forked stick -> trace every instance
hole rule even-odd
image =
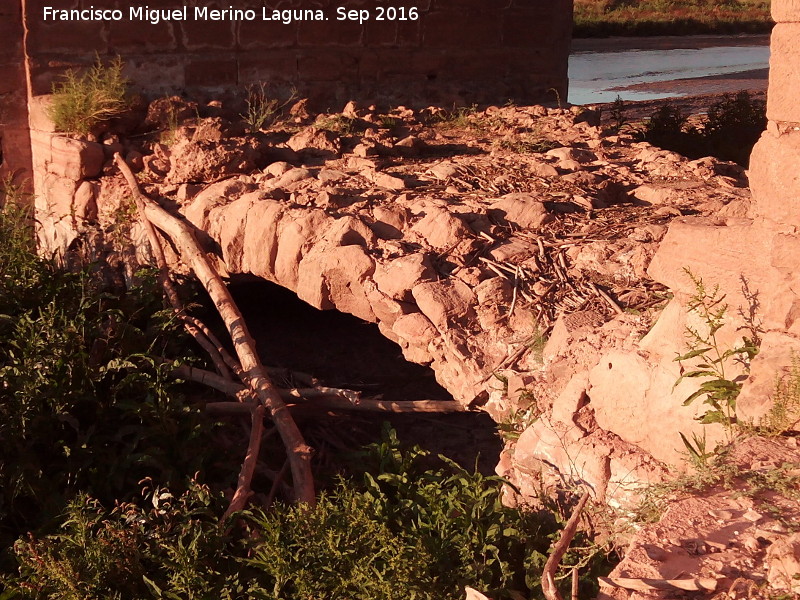
[[[179,251],[181,258],[192,270],[211,298],[226,326],[241,364],[243,381],[257,396],[259,401],[268,411],[283,441],[291,468],[296,501],[314,506],[315,502],[314,483],[310,465],[312,450],[305,442],[288,409],[270,379],[256,352],[254,343],[242,315],[222,279],[210,263],[195,236],[193,228],[183,221],[172,215],[141,193],[133,173],[119,154],[115,154],[115,160],[132,191],[146,226],[148,222],[159,229],[170,238]],[[231,503],[229,513],[243,507],[250,493],[249,486],[238,488]],[[248,457],[253,454],[249,447]],[[257,411],[253,411],[254,419]]]
[[[589,498],[588,490],[580,499],[571,516],[561,533],[561,535],[546,563],[543,570],[541,582],[543,593],[548,600],[564,600],[558,590],[554,579],[556,571],[560,562],[567,550],[576,532],[582,511]]]

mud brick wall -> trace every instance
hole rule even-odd
[[[20,183],[30,179],[31,152],[27,124],[27,90],[24,63],[22,12],[20,1],[5,0],[0,3],[0,180],[10,175],[15,176],[15,182]]]
[[[567,63],[572,23],[572,0],[151,0],[146,3],[130,3],[117,0],[21,0],[25,6],[33,95],[49,93],[54,76],[67,68],[92,62],[95,52],[101,56],[122,55],[127,65],[127,75],[144,90],[153,93],[177,92],[217,94],[264,81],[275,88],[297,88],[300,93],[337,105],[353,98],[396,101],[408,104],[425,102],[500,103],[512,99],[518,102],[555,101],[555,89],[562,99],[566,97]],[[253,9],[258,14],[256,21],[166,21],[156,24],[127,21],[130,4],[173,9],[186,5],[191,15],[194,7]],[[119,8],[125,13],[125,20],[116,22],[44,22],[43,6],[58,8]],[[322,9],[330,20],[284,23],[261,20],[262,6],[272,9]],[[418,21],[376,21],[377,7],[418,8]],[[370,10],[372,19],[365,23],[335,20],[337,7]]]

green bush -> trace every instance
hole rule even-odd
[[[105,66],[98,57],[94,65],[85,73],[80,75],[74,70],[67,71],[61,81],[54,83],[52,91],[52,103],[49,109],[49,115],[53,121],[57,131],[79,135],[89,134],[95,126],[124,112],[129,107],[126,99],[127,81],[122,75],[123,64],[119,56]]]
[[[552,539],[559,534],[559,520],[551,513],[524,513],[501,506],[499,479],[466,472],[447,461],[441,468],[423,469],[427,455],[418,449],[401,451],[392,433],[363,456],[366,465],[377,470],[360,482],[341,482],[331,491],[322,495],[317,506],[279,506],[269,513],[258,509],[241,513],[222,528],[215,520],[224,502],[203,486],[192,483],[182,495],[174,496],[164,489],[149,487],[143,503],[123,504],[108,512],[97,502],[82,496],[70,505],[59,533],[20,540],[15,548],[20,567],[18,576],[5,578],[9,589],[22,598],[52,599],[225,598],[261,598],[279,600],[326,600],[461,599],[465,584],[481,589],[496,598],[514,597],[514,593],[541,598],[540,575]],[[602,556],[571,551],[564,561],[568,565],[590,562],[586,578],[594,580],[600,568],[609,566]],[[582,594],[587,597],[596,591],[586,582]],[[585,537],[575,541],[584,546]]]
[[[710,106],[707,115],[702,118],[697,125],[688,124],[688,119],[679,108],[669,104],[665,104],[658,108],[639,132],[639,138],[662,148],[674,151],[693,159],[710,156],[747,166],[752,149],[766,126],[766,105],[764,101],[751,97],[748,92],[742,91],[734,96],[726,95],[719,101]]]
[[[31,231],[21,224],[25,214],[8,205],[0,214],[0,458],[0,548],[6,548],[20,533],[35,529],[62,512],[66,502],[81,490],[107,502],[129,497],[141,479],[148,476],[179,486],[187,473],[209,469],[212,456],[205,436],[209,428],[199,411],[186,405],[156,356],[184,356],[187,341],[168,311],[164,312],[154,274],[142,275],[142,286],[117,295],[104,287],[91,267],[76,273],[63,272],[36,255]]]

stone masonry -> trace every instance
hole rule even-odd
[[[21,182],[31,178],[30,168],[31,160],[30,142],[28,133],[27,98],[28,94],[24,67],[23,34],[21,4],[17,2],[2,2],[0,6],[0,79],[0,180],[10,175],[15,176],[15,182]]]
[[[240,92],[249,85],[264,83],[274,92],[294,89],[325,107],[338,108],[351,99],[391,101],[402,104],[439,102],[445,104],[502,103],[510,99],[526,103],[566,96],[568,56],[572,23],[572,0],[401,0],[368,2],[364,0],[287,2],[242,0],[236,2],[153,0],[145,4],[151,9],[174,9],[186,6],[190,16],[195,7],[253,9],[257,15],[256,21],[166,20],[156,23],[128,21],[129,3],[106,0],[6,0],[0,8],[0,94],[3,109],[0,115],[0,136],[3,140],[4,170],[30,169],[31,158],[25,142],[27,118],[23,99],[49,93],[54,80],[67,69],[88,66],[96,57],[122,56],[127,74],[137,89],[151,96],[181,92],[201,99]],[[44,21],[44,7],[59,9],[121,9],[126,18],[120,21]],[[270,10],[322,9],[328,21],[262,21],[263,8]],[[379,7],[418,11],[419,19],[377,21]],[[370,21],[337,20],[337,7],[370,11]],[[23,22],[27,31],[23,53]],[[27,86],[23,73],[28,68]]]

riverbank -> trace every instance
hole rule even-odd
[[[755,33],[768,33],[772,27],[769,0],[742,0],[720,3],[713,0],[675,0],[671,2],[660,0],[642,0],[633,4],[622,0],[576,0],[574,7],[574,38],[586,38],[616,36],[645,36]]]

